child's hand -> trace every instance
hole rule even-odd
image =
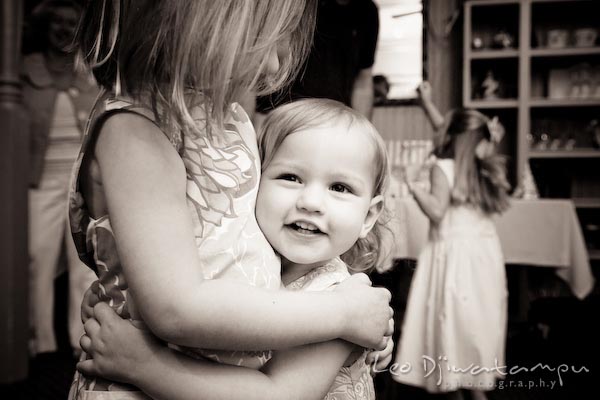
[[[413,182],[418,181],[422,172],[427,166],[424,164],[408,164],[403,167],[402,171],[402,175],[405,183],[409,184]]]
[[[94,317],[94,306],[100,302],[99,298],[93,289],[95,284],[95,283],[87,289],[84,295],[81,306],[81,317],[83,324],[89,319]]]
[[[390,363],[392,359],[393,355],[394,344],[390,335],[388,338],[386,348],[380,351],[372,351],[367,355],[366,362],[369,365],[373,365],[371,370],[372,374],[383,371]]]
[[[432,89],[430,83],[427,81],[423,81],[417,88],[417,92],[421,101],[424,102],[431,102],[432,100]]]
[[[346,334],[341,338],[367,348],[373,348],[377,350],[382,350],[386,348],[388,340],[387,336],[391,336],[393,329],[393,311],[389,304],[392,294],[385,288],[372,288],[370,279],[363,273],[353,275],[337,286],[335,290],[344,295],[348,318]]]
[[[120,318],[106,303],[99,303],[93,308],[94,317],[87,320],[84,326],[86,334],[80,340],[81,348],[93,358],[77,363],[77,369],[85,375],[99,376],[111,380],[135,384],[135,372],[148,363],[153,362],[156,354],[166,348],[150,332],[134,327],[130,321]]]

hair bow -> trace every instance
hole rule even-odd
[[[505,130],[503,126],[496,115],[492,119],[488,119],[487,124],[488,129],[490,133],[490,141],[497,144],[501,141],[505,133]]]
[[[500,142],[504,135],[505,131],[503,125],[499,121],[498,117],[496,116],[491,119],[488,119],[486,123],[490,134],[490,139],[482,139],[478,144],[475,149],[475,154],[478,159],[484,159],[489,157],[493,155],[495,151],[495,146]]]

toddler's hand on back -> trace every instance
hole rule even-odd
[[[367,348],[382,350],[386,347],[388,338],[393,330],[393,311],[389,305],[391,294],[387,289],[371,287],[371,281],[364,273],[355,274],[337,286],[336,291],[343,295],[346,308],[346,334],[341,338]]]

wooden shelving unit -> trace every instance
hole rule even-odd
[[[529,106],[533,108],[550,107],[600,107],[600,99],[559,99],[537,98],[533,98],[529,100]]]
[[[530,164],[543,197],[572,197],[577,208],[583,231],[600,226],[600,149],[596,149],[587,128],[600,119],[600,94],[593,91],[580,96],[568,91],[571,87],[562,88],[564,93],[557,94],[557,71],[569,71],[589,65],[593,76],[596,68],[600,69],[600,38],[590,45],[579,48],[573,40],[575,29],[593,27],[600,33],[600,19],[598,15],[598,0],[467,0],[464,5],[463,66],[463,106],[478,109],[489,116],[498,115],[507,128],[504,151],[510,159],[509,169],[512,185],[518,185],[523,177],[526,164]],[[495,98],[487,99],[482,96],[482,81],[490,72],[506,89]],[[569,40],[564,46],[548,45],[548,33],[549,29],[561,29],[568,32]],[[495,33],[506,32],[511,39],[506,46],[499,46],[493,40]],[[544,149],[536,142],[542,138],[558,144],[556,150]],[[594,247],[590,247],[590,258],[600,260],[600,245],[595,238]],[[474,47],[474,38],[482,46]],[[568,141],[572,147],[564,148]]]
[[[577,158],[600,158],[600,151],[592,149],[588,150],[584,149],[578,149],[574,150],[530,150],[528,158],[531,159],[558,158],[576,159]]]
[[[470,100],[465,102],[465,106],[467,107],[485,109],[503,109],[518,108],[518,99],[499,99],[497,100]]]
[[[560,48],[556,49],[552,48],[539,48],[531,49],[530,57],[560,57],[575,56],[596,55],[600,55],[600,47],[584,47],[580,48]]]
[[[487,59],[508,58],[517,58],[519,54],[517,50],[481,50],[479,51],[471,51],[469,55],[470,59]]]

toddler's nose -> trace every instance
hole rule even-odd
[[[306,186],[299,195],[297,201],[297,207],[302,210],[313,213],[322,213],[324,210],[324,192],[315,186]]]

